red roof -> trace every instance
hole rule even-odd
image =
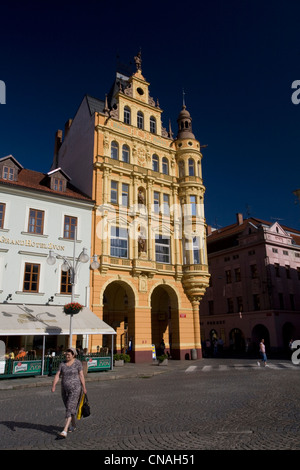
[[[36,190],[63,197],[92,201],[92,199],[73,186],[68,182],[67,184],[66,191],[57,191],[50,188],[50,177],[46,174],[31,170],[25,169],[21,169],[18,174],[18,181],[12,181],[4,180],[0,178],[0,184],[11,186],[15,186],[24,188],[29,189]]]

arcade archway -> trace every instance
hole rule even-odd
[[[135,297],[133,289],[125,281],[112,281],[105,289],[103,296],[103,321],[114,328],[117,334],[115,339],[114,348],[114,352],[122,352],[130,354],[132,345],[132,339],[134,336],[134,324],[135,302]],[[109,337],[105,337],[103,341],[103,347],[111,348],[111,340]]]
[[[153,291],[151,295],[151,320],[152,344],[156,346],[156,351],[160,352],[160,347],[161,341],[163,338],[166,348],[166,350],[172,358],[177,358],[179,353],[180,346],[179,331],[178,301],[176,292],[169,286],[165,285],[158,285]]]

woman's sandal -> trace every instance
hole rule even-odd
[[[69,433],[76,431],[76,426],[73,426],[71,425],[68,430]]]
[[[63,431],[58,434],[59,438],[66,438],[67,436],[67,432],[65,431]]]

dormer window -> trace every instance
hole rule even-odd
[[[14,179],[15,173],[15,169],[4,165],[2,175],[3,179],[11,181],[15,180]]]
[[[64,192],[65,188],[65,181],[62,180],[57,178],[54,178],[53,189],[57,191]]]
[[[53,170],[47,174],[50,179],[50,189],[54,191],[62,192],[66,192],[67,188],[67,183],[69,179],[68,175],[61,170],[61,168],[56,168],[58,169]]]

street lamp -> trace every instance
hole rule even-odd
[[[62,259],[63,263],[61,267],[62,271],[66,272],[69,271],[70,273],[71,295],[71,301],[73,304],[75,297],[75,286],[77,282],[77,274],[80,263],[87,263],[90,259],[86,248],[84,248],[76,259],[75,254],[76,236],[76,232],[74,238],[74,243],[73,258],[72,263],[65,257],[59,254],[56,254],[53,250],[49,250],[49,254],[47,258],[47,264],[51,266],[55,264],[56,259]],[[97,255],[94,255],[90,266],[92,270],[98,269],[100,265],[97,260]],[[72,347],[72,322],[73,314],[71,314],[70,317],[69,347]]]

